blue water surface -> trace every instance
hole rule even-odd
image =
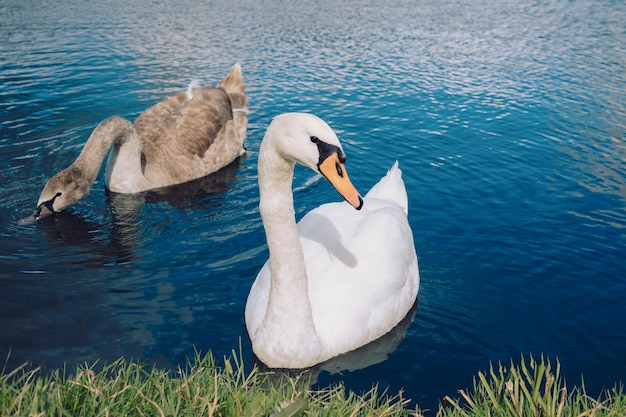
[[[442,398],[472,385],[472,377],[493,362],[517,362],[530,355],[559,359],[568,384],[579,384],[582,376],[592,396],[626,377],[626,3],[618,1],[386,1],[224,1],[30,1],[4,0],[0,6],[0,254],[0,352],[9,369],[26,361],[51,367],[115,360],[122,355],[172,369],[198,352],[212,352],[218,359],[236,352],[252,367],[253,357],[242,319],[247,293],[268,252],[258,211],[257,152],[266,127],[274,116],[287,111],[312,111],[336,129],[348,156],[347,168],[354,183],[364,194],[398,159],[409,194],[409,216],[419,257],[421,284],[416,311],[395,332],[379,343],[314,370],[318,388],[343,381],[348,388],[361,393],[376,385],[404,395],[422,408],[434,410]],[[45,180],[75,159],[92,129],[104,118],[116,114],[133,120],[141,111],[197,78],[214,85],[236,61],[242,64],[251,109],[246,157],[216,174],[188,184],[130,197],[106,193],[101,172],[87,197],[67,211],[34,225],[18,222],[33,211]],[[340,199],[331,187],[310,171],[298,168],[294,182],[297,217],[320,204]]]

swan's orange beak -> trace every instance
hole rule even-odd
[[[346,201],[358,210],[362,209],[363,200],[359,193],[353,185],[350,180],[344,165],[340,160],[338,153],[334,152],[318,165],[318,168],[321,173],[335,188]]]

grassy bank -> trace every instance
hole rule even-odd
[[[256,367],[247,372],[240,357],[234,356],[224,361],[222,366],[217,366],[211,354],[204,356],[196,356],[185,368],[172,373],[121,359],[95,372],[96,365],[80,367],[70,373],[60,369],[44,374],[37,368],[33,369],[25,365],[15,370],[2,372],[0,386],[0,412],[2,416],[241,416],[421,416],[421,411],[407,408],[408,401],[399,393],[394,395],[374,389],[358,395],[345,389],[342,385],[318,391],[310,391],[305,373],[297,377],[276,375],[260,372]],[[460,390],[458,398],[446,397],[442,399],[440,408],[426,413],[443,417],[479,416],[626,416],[626,397],[621,386],[605,392],[598,398],[588,397],[583,387],[568,389],[560,376],[559,363],[553,368],[549,361],[530,359],[517,365],[491,367],[488,373],[477,373],[472,391]]]

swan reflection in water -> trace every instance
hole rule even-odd
[[[306,369],[278,369],[270,368],[265,365],[254,355],[254,362],[262,372],[270,372],[271,382],[279,380],[285,376],[295,377],[302,376],[307,379],[310,385],[316,384],[319,377],[322,372],[327,372],[330,374],[339,374],[356,371],[384,362],[398,347],[407,334],[408,331],[417,311],[418,301],[416,301],[413,306],[404,318],[390,331],[381,337],[357,349],[332,358],[322,363]]]
[[[112,216],[111,224],[103,224],[109,220],[91,220],[82,215],[70,210],[65,210],[42,219],[37,224],[45,238],[56,245],[80,247],[83,253],[87,251],[96,257],[101,256],[106,258],[105,264],[130,262],[134,260],[133,249],[139,244],[144,225],[141,220],[141,210],[144,204],[166,203],[170,206],[185,211],[208,207],[219,209],[222,200],[220,196],[227,192],[237,177],[237,172],[241,164],[246,158],[245,154],[229,165],[208,176],[182,184],[157,189],[135,194],[123,194],[106,191],[106,205]],[[102,236],[106,230],[110,230],[109,236]]]

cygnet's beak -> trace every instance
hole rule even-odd
[[[320,172],[334,187],[346,201],[358,210],[362,209],[363,199],[350,180],[344,165],[340,160],[338,153],[334,152],[324,160],[317,166]]]
[[[36,220],[40,220],[56,212],[54,209],[54,203],[56,198],[63,194],[61,192],[57,192],[53,198],[49,200],[45,201],[40,201],[37,207],[34,211],[33,216]]]
[[[50,215],[50,214],[54,213],[54,211],[49,209],[48,205],[44,202],[45,203],[42,203],[35,209],[33,213],[33,217],[37,220],[39,220]]]

